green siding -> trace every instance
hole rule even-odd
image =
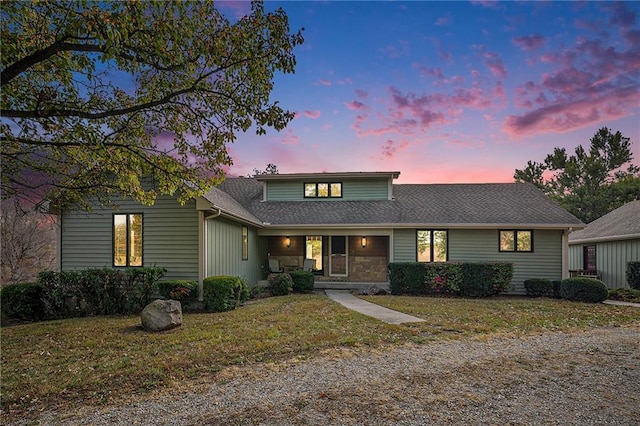
[[[393,231],[393,246],[394,262],[416,262],[416,229],[397,229]]]
[[[640,261],[640,239],[631,239],[629,240],[624,240],[595,243],[596,247],[596,267],[600,275],[603,282],[610,288],[624,288],[629,286],[626,280],[626,264],[630,261]],[[570,245],[570,260],[569,269],[583,269],[583,260],[582,255],[584,246],[589,245],[593,245],[593,243]]]
[[[113,202],[119,206],[117,210],[105,208],[95,205],[93,211],[89,213],[81,211],[64,211],[61,222],[61,269],[66,270],[112,267],[112,214],[117,213],[143,213],[143,258],[144,266],[155,266],[167,268],[166,279],[198,279],[198,214],[195,208],[195,201],[191,200],[182,206],[173,198],[167,196],[158,198],[154,206],[149,207],[130,200],[117,200]]]
[[[326,201],[349,200],[388,200],[389,182],[386,178],[378,179],[372,178],[370,179],[306,180],[284,181],[271,181],[267,182],[267,201]],[[304,198],[304,183],[309,183],[312,182],[342,182],[342,198]]]
[[[512,253],[498,252],[498,230],[465,230],[451,229],[449,233],[449,261],[495,262],[509,262],[514,264],[514,274],[512,282],[512,293],[519,294],[525,294],[524,280],[532,278],[545,278],[558,281],[562,276],[562,231],[546,230],[534,230],[534,253]]]
[[[207,220],[206,226],[207,252],[207,265],[206,276],[230,275],[242,277],[250,284],[254,284],[262,278],[261,267],[264,263],[263,258],[264,248],[262,242],[257,236],[257,231],[249,226],[249,253],[248,260],[242,260],[242,225],[222,218]]]

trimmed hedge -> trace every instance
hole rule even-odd
[[[289,273],[293,281],[292,288],[294,292],[303,293],[309,293],[313,292],[314,286],[314,276],[312,272],[306,271],[293,271]]]
[[[203,302],[205,310],[212,312],[221,312],[234,309],[240,305],[243,301],[247,300],[249,293],[248,289],[245,283],[241,278],[234,276],[214,276],[203,279]]]
[[[552,296],[554,292],[554,285],[552,281],[547,279],[529,279],[524,281],[524,285],[527,296],[538,297]]]
[[[631,261],[627,262],[626,271],[626,279],[628,284],[630,288],[640,290],[640,261]]]
[[[44,306],[41,299],[43,291],[42,285],[37,283],[16,283],[0,289],[0,303],[3,318],[25,321],[38,321],[44,318]]]
[[[588,278],[568,278],[560,282],[560,293],[561,297],[568,300],[585,302],[598,303],[607,299],[608,295],[608,290],[605,284],[600,280]]]
[[[510,289],[511,281],[513,274],[513,268],[511,263],[458,263],[454,262],[432,263],[406,262],[408,263],[392,263],[388,264],[391,294],[421,295],[430,294],[448,294],[461,295],[467,297],[484,297],[494,295]]]
[[[636,289],[626,288],[620,288],[616,289],[609,289],[608,292],[609,292],[608,299],[613,300],[629,302],[636,303],[640,303],[640,290]]]
[[[289,273],[278,273],[269,275],[268,279],[269,283],[269,290],[272,296],[278,296],[287,295],[293,292],[293,279]]]
[[[198,295],[198,284],[196,281],[184,280],[170,280],[168,281],[160,281],[155,284],[156,291],[162,298],[177,300],[182,302],[191,299],[197,299]]]

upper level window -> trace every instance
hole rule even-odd
[[[448,260],[448,251],[447,247],[448,237],[448,232],[445,230],[417,230],[417,262],[444,262]]]
[[[143,266],[143,237],[142,233],[143,218],[143,214],[113,214],[113,266]]]
[[[342,198],[342,183],[337,182],[329,183],[321,182],[316,183],[304,183],[304,198]]]
[[[499,232],[499,251],[504,252],[533,252],[533,231],[529,230],[504,230]]]

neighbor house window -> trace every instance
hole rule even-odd
[[[597,270],[596,261],[596,245],[583,246],[583,260],[584,270],[593,271]]]
[[[445,230],[417,230],[417,262],[444,262],[448,260],[448,232]]]
[[[318,183],[304,183],[304,198],[342,198],[342,183],[328,183],[320,182]]]
[[[143,227],[143,214],[113,214],[113,265],[125,267],[130,266],[143,266],[143,237],[142,233]]]
[[[504,252],[533,252],[533,231],[529,230],[503,230],[499,232],[499,251]]]
[[[248,229],[246,226],[242,226],[242,260],[248,260]]]

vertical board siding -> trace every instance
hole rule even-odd
[[[167,269],[166,279],[181,279],[198,280],[198,216],[195,206],[195,201],[191,200],[182,207],[173,197],[163,196],[157,199],[154,206],[146,206],[131,200],[118,200],[113,202],[119,206],[117,210],[102,207],[96,204],[92,212],[70,210],[63,213],[61,223],[61,269],[66,270],[112,267],[112,214],[143,213],[143,264],[147,267],[152,266],[163,267]]]
[[[626,278],[626,264],[630,261],[640,261],[640,238],[633,240],[624,240],[596,243],[596,266],[601,276],[602,281],[611,289],[629,287]]]
[[[381,179],[340,179],[285,181],[271,181],[267,182],[267,201],[325,201],[354,200],[388,200],[389,182],[385,177]],[[342,182],[342,198],[304,198],[304,183],[309,183],[312,182]]]
[[[245,279],[247,283],[252,285],[262,278],[261,270],[263,246],[258,239],[256,229],[248,227],[249,255],[248,260],[242,260],[242,225],[222,218],[207,220],[207,231],[206,240],[208,249],[207,256],[207,265],[206,276],[232,275]]]
[[[415,262],[417,250],[416,233],[416,229],[397,229],[393,231],[393,256],[394,262]]]
[[[569,257],[568,270],[577,270],[584,269],[583,262],[583,245],[569,245]]]
[[[534,252],[528,253],[498,252],[498,230],[470,230],[450,229],[449,234],[449,261],[489,262],[508,262],[513,263],[514,274],[512,281],[512,289],[510,293],[519,294],[525,294],[524,280],[532,278],[544,278],[552,280],[560,280],[562,276],[562,231],[548,230],[534,230]]]

